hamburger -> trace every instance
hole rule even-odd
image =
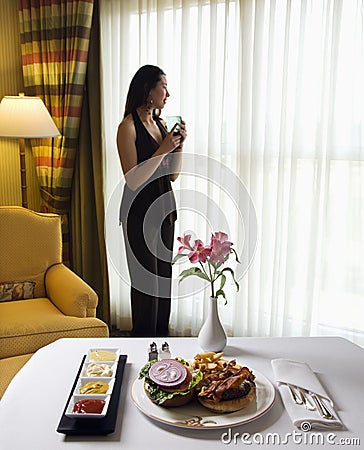
[[[144,379],[144,389],[149,399],[154,403],[160,406],[167,407],[175,407],[184,405],[190,402],[195,396],[195,391],[197,386],[203,378],[202,372],[198,370],[196,371],[192,369],[188,362],[181,358],[165,359],[159,361],[155,360],[148,362],[141,370],[139,374],[139,379]]]
[[[199,386],[200,391],[197,397],[198,401],[205,407],[214,412],[221,413],[225,413],[237,411],[247,407],[252,403],[256,401],[256,392],[255,377],[251,370],[246,367],[236,365],[236,360],[231,360],[223,369],[205,377],[202,381]]]

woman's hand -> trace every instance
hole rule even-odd
[[[176,128],[179,124],[175,124],[169,133],[167,133],[158,150],[159,155],[164,155],[170,153],[181,145],[182,138],[182,134],[181,133],[174,135],[174,132]]]
[[[182,147],[185,140],[187,136],[186,123],[182,120],[180,124],[179,125],[179,133],[181,137],[180,143],[179,146]]]
[[[171,172],[170,177],[172,181],[175,181],[179,175],[181,168],[182,162],[182,158],[183,144],[187,136],[186,126],[184,121],[180,121],[182,122],[178,125],[179,129],[178,130],[178,135],[180,139],[178,147],[174,150],[174,156],[171,160],[171,164],[170,168]],[[173,128],[174,130],[177,125]]]

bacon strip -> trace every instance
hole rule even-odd
[[[239,369],[234,368],[236,361],[232,359],[224,369],[206,377],[202,382],[202,388],[198,396],[210,398],[217,402],[221,400],[223,393],[229,389],[238,387],[245,382],[254,383],[255,377],[251,371],[246,367],[242,367]]]

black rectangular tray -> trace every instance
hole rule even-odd
[[[76,387],[86,356],[84,355],[69,396],[66,403],[62,416],[57,429],[57,432],[69,435],[82,435],[86,436],[93,435],[104,435],[112,433],[115,431],[120,394],[127,355],[119,355],[119,358],[116,371],[114,387],[110,396],[110,401],[107,413],[104,418],[96,419],[74,419],[66,416],[65,413],[69,402]]]

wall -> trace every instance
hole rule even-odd
[[[21,64],[21,56],[19,32],[18,7],[18,2],[13,0],[0,0],[0,100],[6,95],[18,95],[19,92],[24,91]],[[21,205],[20,165],[19,162],[19,148],[17,139],[10,139],[0,138],[0,205]],[[26,157],[28,196],[28,205],[30,209],[39,210],[40,204],[40,200],[39,187],[36,175],[32,154],[30,149],[29,142],[27,142]]]

